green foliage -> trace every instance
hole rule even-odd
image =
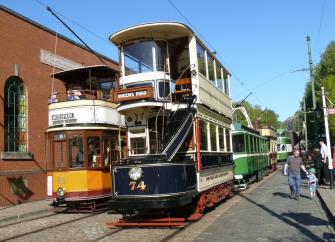
[[[315,66],[313,75],[314,75],[315,88],[316,98],[316,112],[310,113],[307,114],[307,126],[309,139],[317,140],[314,134],[314,126],[318,127],[317,128],[317,132],[319,135],[324,134],[323,111],[322,106],[321,91],[321,87],[324,86],[328,98],[331,102],[335,103],[335,41],[332,41],[327,47],[321,57],[320,63]],[[312,111],[313,107],[312,103],[312,89],[311,84],[309,81],[306,85],[304,97],[306,101],[306,107],[307,111]],[[330,115],[329,120],[329,127],[332,144],[334,144],[335,138],[335,117]],[[331,103],[327,101],[327,107],[331,107]],[[301,110],[303,111],[303,98],[301,105]],[[315,114],[316,125],[314,125],[314,116]]]
[[[278,114],[273,111],[274,110],[268,109],[263,109],[258,105],[251,105],[249,102],[245,101],[241,104],[246,110],[252,123],[254,127],[258,126],[261,127],[266,125],[271,126],[275,128],[279,128],[281,125],[280,121],[278,119]],[[241,112],[235,112],[234,115],[234,121],[238,121],[245,125],[247,125],[247,123],[244,116]],[[234,106],[238,105],[240,103],[234,103],[233,107]]]

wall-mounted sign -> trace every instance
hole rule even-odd
[[[335,115],[335,108],[328,108],[328,115]]]
[[[118,90],[114,92],[114,101],[118,102],[122,102],[132,100],[143,99],[152,98],[153,96],[153,88],[149,86],[148,87],[144,87],[132,88],[122,90]]]
[[[40,62],[51,66],[54,66],[59,69],[64,70],[68,70],[82,67],[84,66],[71,60],[55,54],[46,50],[42,49],[40,51]]]

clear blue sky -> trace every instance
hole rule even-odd
[[[335,0],[255,0],[251,1],[243,0],[228,1],[224,0],[209,0],[205,1],[193,0],[170,0],[187,18],[195,29],[201,33],[200,37],[211,49],[215,49],[226,65],[234,74],[232,80],[232,92],[233,102],[243,99],[249,92],[246,87],[254,93],[247,100],[253,104],[272,109],[278,113],[281,121],[292,115],[299,107],[309,72],[291,72],[296,69],[307,68],[307,52],[306,35],[310,33],[311,37],[313,63],[318,63],[322,52],[330,41],[335,40]],[[128,26],[146,22],[159,21],[177,21],[190,25],[167,0],[127,0],[117,1],[103,0],[99,1],[67,0],[0,0],[1,4],[47,27],[58,31],[62,34],[76,40],[74,36],[69,32],[49,13],[41,3],[42,2],[69,19],[63,18],[93,49],[116,60],[118,59],[116,48],[107,40],[110,34]],[[81,25],[94,33],[94,35],[77,25]],[[243,87],[237,79],[244,83]]]

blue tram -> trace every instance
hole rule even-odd
[[[111,35],[110,41],[118,46],[120,57],[120,88],[114,92],[114,101],[121,103],[116,111],[125,116],[127,128],[127,158],[119,160],[113,164],[112,174],[113,182],[113,197],[108,203],[109,208],[120,212],[125,215],[140,212],[150,212],[169,213],[181,209],[189,212],[187,219],[192,220],[200,218],[205,208],[212,206],[229,195],[233,184],[233,163],[231,139],[232,109],[230,94],[230,74],[187,25],[173,22],[159,22],[139,25],[127,28]]]

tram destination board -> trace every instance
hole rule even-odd
[[[153,96],[153,88],[151,87],[140,87],[136,88],[131,88],[122,90],[118,90],[114,92],[114,101],[119,102],[127,101],[132,100],[143,99],[152,98]]]

